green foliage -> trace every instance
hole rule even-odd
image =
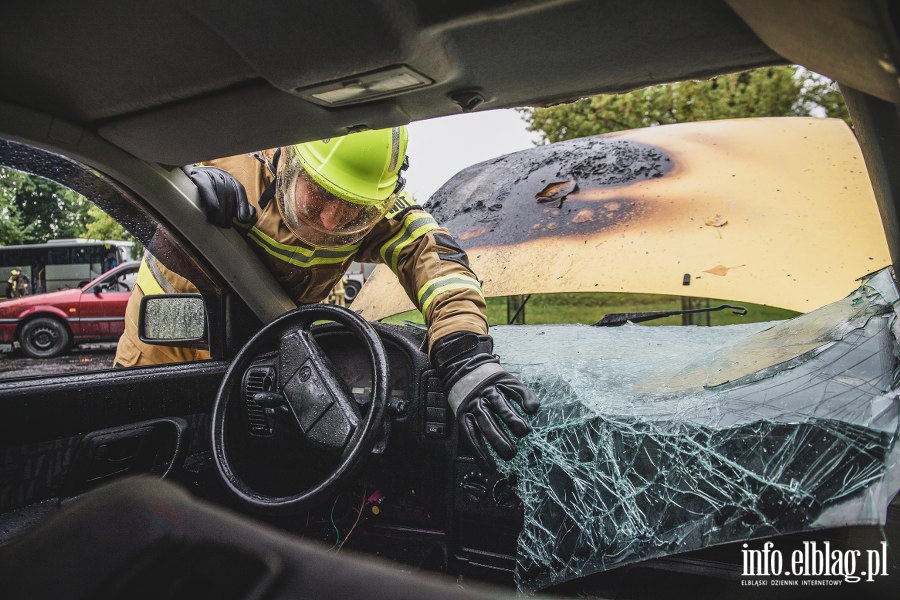
[[[88,211],[92,204],[81,195],[55,182],[40,177],[19,172],[8,168],[0,167],[0,195],[6,203],[7,213],[5,223],[6,235],[3,239],[3,243],[41,243],[53,239],[78,237],[84,230],[89,219]]]
[[[141,244],[110,216],[80,194],[49,180],[5,167],[0,167],[0,245],[39,243],[54,239],[81,238],[104,240],[122,240],[135,242],[132,252],[133,257],[139,257],[143,250]]]
[[[0,245],[9,245],[22,244],[32,232],[34,225],[27,223],[16,202],[17,192],[27,177],[24,173],[14,170],[0,167]]]
[[[132,241],[135,245],[132,247],[131,258],[139,258],[143,253],[143,249],[142,244],[121,225],[96,205],[92,205],[88,210],[88,216],[90,220],[85,229],[78,237],[83,237],[88,239],[105,240],[115,240]]]
[[[642,312],[680,310],[682,306],[682,297],[665,295],[597,292],[589,293],[533,294],[525,306],[525,324],[542,324],[571,323],[594,324],[607,314],[629,312]],[[779,308],[737,301],[710,299],[709,304],[714,307],[720,304],[735,304],[748,308],[748,315],[738,317],[728,310],[709,313],[709,323],[713,326],[790,319],[800,313]],[[493,326],[505,324],[507,312],[506,298],[487,298],[489,324]],[[645,326],[676,326],[682,324],[682,316],[672,316],[645,322]],[[698,318],[697,323],[706,321]]]
[[[682,298],[678,296],[651,294],[594,292],[586,293],[533,294],[526,304],[525,313],[525,323],[530,325],[567,323],[594,324],[607,314],[630,312],[641,312],[678,310],[682,309]],[[722,304],[735,304],[748,308],[748,315],[738,316],[727,310],[709,313],[709,324],[713,326],[792,319],[800,314],[786,309],[737,301],[710,299],[709,304],[715,306]],[[507,297],[487,298],[487,315],[490,326],[505,325],[507,317]],[[404,325],[416,324],[425,325],[420,311],[412,310],[381,320],[387,323]],[[645,322],[645,326],[677,326],[682,324],[682,316],[672,316]],[[698,317],[695,323],[706,322]]]
[[[765,68],[721,76],[702,81],[689,81],[653,86],[623,94],[600,95],[582,99],[572,103],[545,108],[523,109],[526,118],[530,123],[529,130],[541,133],[544,141],[553,142],[617,131],[671,123],[746,117],[821,115],[841,118],[850,123],[849,115],[840,93],[828,79],[799,67],[782,66]]]

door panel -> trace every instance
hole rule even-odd
[[[208,420],[215,393],[227,367],[224,361],[211,361],[203,364],[188,364],[125,370],[121,369],[82,375],[38,378],[0,383],[0,543],[18,534],[20,528],[46,513],[48,501],[53,507],[68,495],[81,493],[119,475],[140,472],[170,476],[183,481],[194,476],[181,470],[185,461],[198,464],[198,456],[209,455]]]
[[[214,397],[229,363],[221,359],[250,336],[258,323],[245,304],[216,277],[183,236],[173,231],[141,197],[101,172],[54,153],[7,140],[0,140],[0,167],[12,183],[56,190],[41,197],[46,206],[69,207],[53,217],[54,224],[82,223],[72,215],[92,204],[87,210],[92,222],[125,229],[106,229],[113,240],[133,236],[154,256],[171,259],[172,269],[196,287],[206,303],[211,360],[111,369],[111,360],[85,361],[90,352],[107,352],[94,349],[61,357],[58,364],[49,359],[41,377],[23,377],[13,364],[0,379],[0,543],[14,537],[70,497],[125,474],[148,473],[189,484],[198,494],[220,490],[211,464],[208,425]],[[83,294],[78,316],[87,324],[106,330],[94,338],[118,339],[124,322],[109,321],[108,303],[120,303],[115,316],[123,315],[130,293],[105,288],[96,295],[89,289]],[[90,362],[90,371],[64,372],[61,366]],[[147,166],[154,179],[166,176],[157,166]],[[0,359],[13,362],[22,358],[11,353]],[[87,237],[87,233],[79,230],[69,235]],[[130,288],[134,279],[122,281]],[[56,201],[61,193],[66,202]],[[184,201],[179,195],[170,201]]]
[[[147,473],[164,477],[174,469],[180,467],[187,445],[188,421],[177,417],[169,417],[91,432],[81,439],[75,458],[67,475],[63,496],[76,496],[98,485],[126,475]]]

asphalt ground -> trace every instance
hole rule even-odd
[[[0,379],[8,379],[21,377],[42,376],[67,373],[85,372],[108,369],[112,367],[115,351],[115,344],[91,344],[71,350],[66,354],[52,359],[33,359],[27,357],[19,351],[6,352],[0,353]]]

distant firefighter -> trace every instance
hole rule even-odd
[[[10,273],[7,283],[6,298],[13,298],[30,295],[30,284],[28,276],[21,270],[17,268],[13,268]]]

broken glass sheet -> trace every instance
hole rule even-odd
[[[518,542],[517,581],[521,589],[534,590],[638,561],[733,541],[843,525],[884,524],[887,504],[900,488],[898,429],[900,422],[897,373],[897,292],[891,273],[886,269],[869,278],[846,299],[790,321],[718,327],[650,327],[631,324],[615,329],[573,325],[492,328],[496,350],[505,365],[539,394],[543,407],[533,419],[534,433],[519,442],[519,455],[502,468],[517,475],[517,491],[525,506],[525,523]]]

